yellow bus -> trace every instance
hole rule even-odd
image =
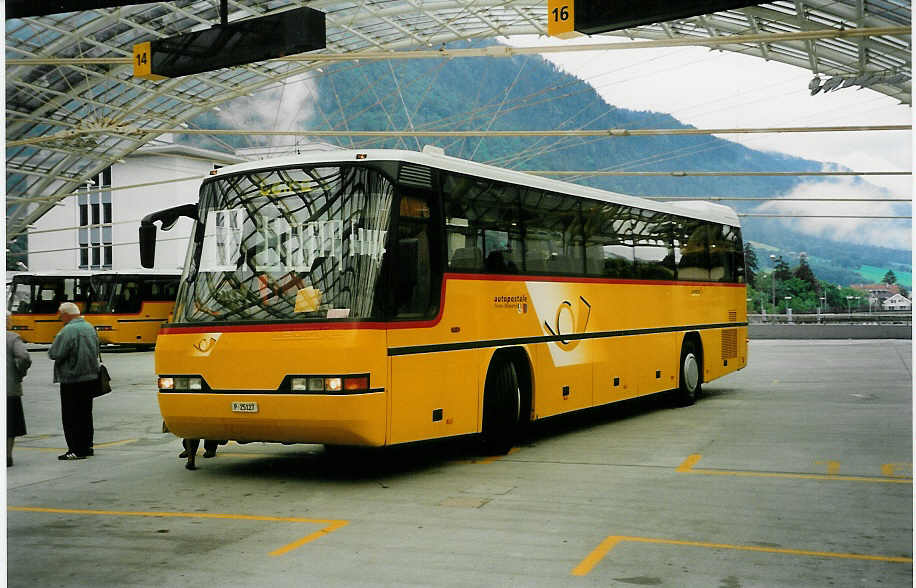
[[[127,271],[114,271],[94,274],[91,279],[94,294],[85,317],[95,327],[101,343],[108,344],[147,346],[155,345],[160,326],[168,320],[173,309],[178,287],[180,273],[148,270],[131,270]]]
[[[51,343],[63,325],[58,317],[58,308],[62,302],[69,301],[76,303],[81,312],[85,312],[92,298],[92,293],[90,280],[91,272],[82,270],[61,270],[46,272],[29,272],[17,273],[12,277],[7,308],[9,313],[7,319],[7,329],[19,334],[24,341],[30,343]]]
[[[162,327],[155,354],[160,410],[170,430],[181,437],[343,445],[381,446],[465,435],[480,435],[490,451],[508,452],[522,427],[535,420],[646,395],[668,392],[681,404],[692,404],[703,384],[747,365],[743,246],[737,215],[728,207],[701,202],[685,205],[655,202],[456,159],[436,151],[343,150],[223,167],[203,180],[197,204],[151,214],[140,225],[142,265],[153,263],[157,220],[171,226],[180,214],[196,219],[172,323]]]

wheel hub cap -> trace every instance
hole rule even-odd
[[[698,364],[695,356],[691,353],[686,356],[684,360],[684,364],[683,368],[686,386],[691,392],[696,389],[699,376]]]

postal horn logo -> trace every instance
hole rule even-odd
[[[565,335],[580,334],[585,332],[590,316],[591,306],[584,297],[579,296],[576,305],[566,299],[559,305],[552,326],[548,321],[544,321],[544,325],[550,334],[560,338],[553,341],[561,349],[565,351],[571,351],[579,345],[581,339],[571,339],[561,337]]]
[[[207,355],[213,348],[217,342],[220,335],[220,333],[216,333],[212,334],[205,334],[196,342],[191,346],[201,354]]]

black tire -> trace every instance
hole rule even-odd
[[[518,436],[521,420],[521,392],[519,388],[517,375],[513,363],[506,361],[498,361],[490,366],[487,376],[484,394],[484,404],[482,434],[484,450],[491,455],[505,454],[512,448]]]
[[[702,356],[693,339],[684,339],[679,364],[679,388],[676,397],[676,405],[681,406],[691,406],[699,397],[702,390]]]

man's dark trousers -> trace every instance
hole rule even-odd
[[[66,383],[61,383],[60,387],[62,418],[64,432],[69,451],[81,456],[87,456],[92,442],[92,393],[98,385],[97,379],[88,382]]]

